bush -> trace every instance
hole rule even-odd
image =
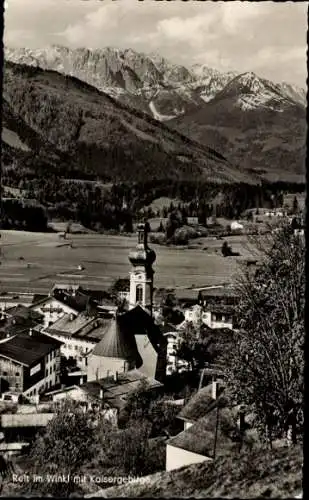
[[[150,233],[149,239],[150,243],[152,243],[162,245],[166,244],[166,238],[165,234],[161,233],[152,233],[151,235]]]

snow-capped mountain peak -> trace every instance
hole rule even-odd
[[[102,49],[79,48],[71,49],[57,45],[38,49],[15,49],[5,48],[5,58],[11,61],[53,70],[79,78],[107,93],[120,101],[151,113],[153,117],[162,121],[182,114],[201,106],[215,98],[232,97],[236,98],[236,105],[245,110],[254,108],[267,106],[276,111],[280,111],[280,103],[294,103],[306,106],[305,91],[288,84],[275,84],[250,72],[239,74],[232,72],[223,73],[204,64],[195,64],[189,68],[172,63],[160,55],[139,53],[130,48],[124,49],[109,47]]]

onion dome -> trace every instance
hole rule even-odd
[[[133,266],[142,266],[149,267],[153,264],[156,259],[156,255],[154,251],[148,247],[148,243],[147,239],[149,230],[149,223],[139,224],[137,228],[138,236],[138,243],[135,249],[129,253],[129,260]]]

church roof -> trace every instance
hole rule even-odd
[[[129,362],[135,362],[135,365],[138,369],[142,364],[142,360],[138,351],[134,335],[134,331],[130,328],[126,328],[124,323],[121,319],[121,316],[116,315],[116,317],[112,319],[101,341],[97,344],[92,352],[93,355],[123,359]]]
[[[157,352],[159,352],[161,347],[166,344],[166,339],[162,334],[159,326],[154,323],[154,321],[149,312],[139,305],[123,314],[121,319],[127,327],[134,332],[134,335],[147,335],[152,345]]]

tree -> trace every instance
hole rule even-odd
[[[221,250],[222,254],[224,257],[231,256],[231,249],[227,242],[228,241],[224,241],[222,245]]]
[[[12,477],[11,476],[14,470],[12,463],[8,460],[2,455],[0,455],[0,495],[4,486],[3,482],[8,479]]]
[[[299,210],[299,206],[298,201],[296,196],[294,196],[292,211],[292,212],[294,215],[298,214]]]
[[[196,327],[192,324],[188,324],[182,336],[182,341],[177,351],[177,357],[186,361],[190,364],[192,370],[204,368],[206,362],[211,362],[212,360],[211,349],[212,339],[203,334],[204,329],[202,325]]]
[[[76,406],[73,402],[65,402],[60,408],[55,416],[47,426],[44,434],[39,436],[34,442],[30,452],[30,457],[32,465],[30,477],[33,479],[35,474],[43,478],[43,482],[37,482],[33,480],[26,484],[27,493],[39,492],[41,495],[50,494],[54,496],[66,497],[80,489],[74,481],[74,475],[79,475],[81,471],[81,467],[88,463],[93,457],[94,451],[93,444],[95,440],[95,435],[93,423],[90,418],[81,408]],[[63,475],[68,478],[67,482],[58,481],[53,482],[48,479],[54,475],[60,476]]]
[[[144,475],[152,473],[158,470],[158,465],[162,467],[162,452],[165,457],[165,444],[163,443],[163,449],[159,450],[154,450],[150,445],[149,439],[153,437],[169,436],[169,431],[174,429],[176,415],[179,411],[176,406],[168,404],[169,397],[165,396],[161,396],[150,391],[147,382],[142,381],[134,392],[128,396],[125,408],[121,413],[120,428],[105,435],[105,442],[103,447],[106,451],[107,456],[111,463],[117,464],[117,468],[125,474],[140,475]],[[159,451],[160,464],[156,463],[156,453]]]
[[[241,404],[246,404],[254,410],[262,436],[271,444],[273,439],[285,437],[288,427],[292,432],[293,441],[296,442],[297,436],[302,433],[303,410],[303,369],[305,286],[305,246],[303,238],[295,235],[289,226],[283,226],[280,231],[269,236],[267,241],[262,242],[257,240],[255,243],[262,255],[262,264],[256,272],[245,270],[238,283],[238,293],[241,301],[237,312],[241,328],[236,334],[236,344],[231,356],[227,361],[229,388],[236,401]]]

